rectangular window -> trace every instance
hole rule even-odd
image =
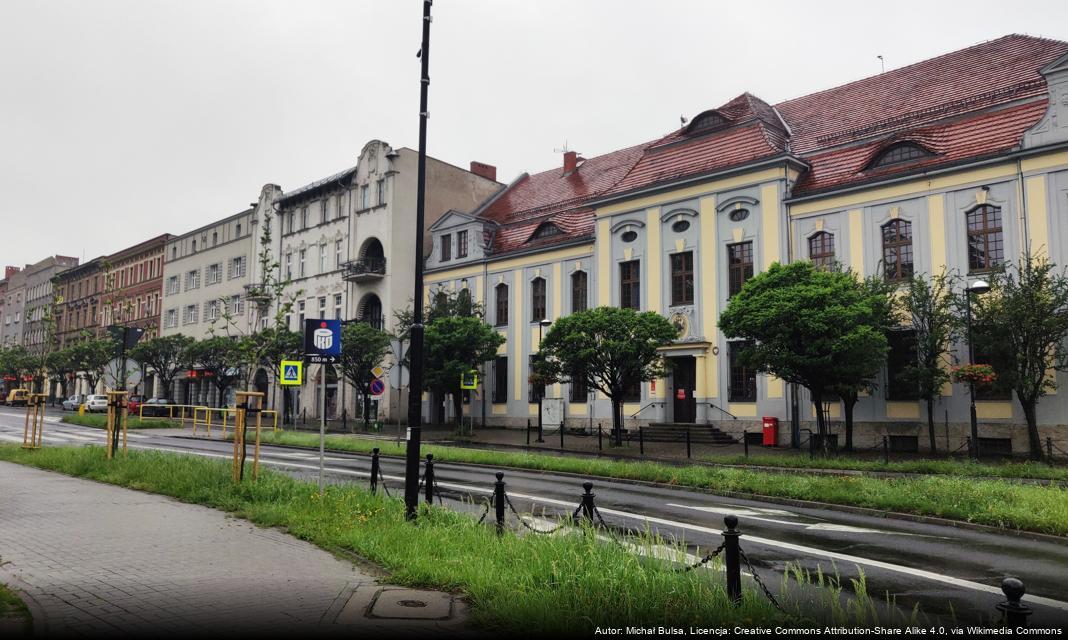
[[[221,279],[221,263],[214,264],[210,265],[209,264],[207,276],[207,284],[210,285],[219,283]]]
[[[1004,245],[1001,208],[990,205],[982,205],[966,214],[967,235],[969,258],[969,270],[973,272],[989,270],[1004,262]]]
[[[360,190],[361,198],[361,209],[365,209],[369,208],[369,185],[363,185]]]
[[[344,213],[343,204],[343,195],[339,194],[336,198],[336,218],[341,219]]]
[[[671,269],[671,302],[673,306],[694,304],[694,286],[693,251],[674,254],[670,255]]]
[[[305,301],[302,300],[298,302],[298,325],[296,330],[300,332],[304,332],[306,304]]]
[[[497,356],[494,362],[494,384],[493,389],[492,402],[496,404],[507,403],[508,395],[508,356]]]
[[[620,264],[620,307],[639,310],[641,305],[640,296],[640,261],[635,260],[621,263]]]
[[[572,274],[571,279],[572,288],[571,293],[572,302],[571,309],[572,313],[586,310],[588,303],[588,277],[586,271],[577,271]]]
[[[301,208],[301,228],[306,230],[309,226],[308,209],[307,205]]]
[[[893,331],[888,334],[888,341],[890,349],[887,356],[887,400],[896,401],[911,401],[919,399],[919,389],[916,383],[907,381],[904,376],[907,367],[917,365],[916,337],[914,331]]]
[[[729,347],[729,357],[730,375],[728,399],[731,402],[756,402],[757,398],[756,383],[756,371],[744,365],[741,361],[740,355],[748,344],[744,342],[730,342]]]
[[[183,319],[183,324],[194,324],[198,322],[198,307],[195,305],[187,305],[184,310]]]
[[[166,313],[166,327],[171,328],[176,327],[178,323],[177,320],[177,309],[169,309]]]
[[[285,272],[287,280],[291,280],[293,275],[292,270],[292,252],[286,254],[285,259]]]
[[[229,308],[230,312],[235,315],[240,315],[244,313],[242,298],[238,295],[233,295],[230,299]]]
[[[379,206],[385,203],[385,179],[380,179],[376,181],[376,201]]]
[[[293,233],[295,230],[295,215],[294,211],[289,211],[287,214],[287,221],[288,233]]]
[[[319,251],[319,273],[325,273],[327,269],[326,270],[327,258],[327,246],[324,241],[324,243],[320,244]]]
[[[218,300],[211,300],[206,303],[206,320],[213,321],[217,319],[219,314],[219,309]]]
[[[243,278],[246,274],[246,261],[244,256],[233,257],[231,261],[229,278]]]
[[[496,301],[496,309],[495,326],[508,326],[509,304],[509,287],[502,283],[497,285],[495,289]]]
[[[570,383],[570,394],[569,399],[571,403],[586,403],[588,400],[588,388],[586,382],[585,376],[575,376]]]
[[[172,295],[180,293],[180,282],[178,276],[171,276],[168,280],[167,291],[168,295]]]
[[[546,280],[543,278],[535,278],[531,284],[531,291],[532,313],[531,321],[534,322],[540,321],[546,318]]]
[[[335,268],[341,268],[343,259],[342,254],[342,240],[335,240]]]
[[[329,221],[327,203],[327,199],[325,198],[320,201],[320,222],[325,223]]]
[[[468,231],[457,231],[457,257],[462,258],[468,255]]]
[[[305,269],[306,261],[306,249],[301,249],[299,252],[299,277],[305,277],[306,273]]]
[[[342,320],[342,294],[334,294],[334,319],[338,320]]]
[[[727,245],[728,259],[728,296],[732,297],[740,291],[747,280],[753,277],[753,262],[752,241]]]
[[[186,286],[186,290],[196,289],[199,288],[200,271],[199,270],[192,270],[187,273]]]
[[[327,298],[325,297],[320,297],[318,301],[319,319],[326,319]]]
[[[440,247],[441,261],[446,261],[451,260],[451,234],[445,234],[441,236],[441,243]]]

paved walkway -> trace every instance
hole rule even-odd
[[[318,635],[325,631],[354,632],[353,628],[395,636],[398,631],[417,630],[411,623],[368,619],[362,614],[379,591],[374,578],[347,562],[277,530],[260,528],[215,510],[162,497],[0,461],[0,579],[24,593],[33,612],[35,631],[49,636],[196,635],[260,632],[267,638],[294,632]],[[429,622],[417,625],[418,630],[459,631],[455,621],[446,629]]]

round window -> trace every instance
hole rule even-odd
[[[671,229],[677,233],[681,233],[687,231],[690,227],[690,222],[687,220],[678,220],[672,224]]]
[[[729,214],[729,220],[737,222],[742,221],[749,217],[749,209],[734,209]]]
[[[637,232],[632,230],[628,230],[621,235],[621,239],[625,242],[632,242],[637,239]]]

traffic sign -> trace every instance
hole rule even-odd
[[[383,374],[385,370],[380,366],[375,366],[371,371],[372,375],[376,378],[380,378]]]
[[[478,389],[478,374],[477,370],[469,370],[461,375],[461,389],[468,390]]]
[[[302,384],[303,361],[282,361],[280,364],[280,380],[281,385],[291,385],[298,386]]]
[[[309,319],[305,321],[305,358],[308,363],[337,363],[341,353],[341,324],[340,320]]]
[[[380,378],[376,378],[371,382],[370,387],[370,392],[372,396],[380,396],[384,393],[386,385]]]

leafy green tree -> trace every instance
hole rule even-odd
[[[425,388],[440,394],[451,394],[457,420],[462,413],[462,402],[461,375],[473,369],[477,369],[484,363],[494,357],[499,346],[505,342],[505,338],[480,318],[472,316],[440,317],[427,324],[424,341],[425,359]]]
[[[1037,425],[1037,404],[1041,398],[1057,388],[1055,372],[1068,370],[1068,275],[1044,257],[1036,257],[1028,251],[1017,265],[1009,264],[990,274],[990,293],[972,296],[973,322],[973,341],[988,348],[999,383],[1013,388],[1026,418],[1030,456],[1034,459],[1042,459],[1042,445]]]
[[[612,405],[613,436],[617,445],[622,443],[622,407],[626,390],[638,384],[662,377],[666,374],[666,362],[659,349],[673,342],[678,336],[678,329],[669,321],[657,313],[610,307],[597,307],[557,319],[543,338],[540,350],[544,360],[535,367],[535,383],[542,384],[557,380],[567,382],[582,380],[590,388],[598,389],[610,398]]]
[[[784,265],[775,263],[766,271],[747,281],[741,291],[733,297],[720,317],[719,327],[728,338],[746,340],[749,344],[741,353],[742,360],[757,370],[807,388],[816,408],[817,428],[821,441],[826,448],[827,422],[823,403],[829,392],[856,382],[858,373],[881,367],[889,350],[884,329],[885,297],[864,286],[853,272],[817,269],[810,262],[800,261]]]
[[[106,334],[102,337],[97,337],[88,331],[83,331],[81,335],[82,339],[71,346],[71,360],[75,370],[80,371],[88,384],[89,394],[95,394],[97,385],[104,375],[107,365],[117,356],[118,346],[112,337]]]
[[[907,283],[902,295],[896,300],[901,318],[914,332],[916,359],[901,372],[901,379],[915,386],[919,397],[926,403],[930,452],[937,452],[934,417],[934,407],[945,384],[949,382],[949,348],[959,329],[960,322],[956,311],[957,297],[955,289],[959,277],[944,271],[930,278],[925,274],[913,276]]]
[[[225,336],[211,336],[193,344],[190,350],[190,360],[205,371],[205,375],[211,382],[218,392],[216,406],[223,406],[226,396],[226,391],[235,385],[241,378],[241,368],[244,361],[244,354],[239,343],[235,340]]]
[[[381,364],[390,350],[390,338],[389,333],[376,329],[366,322],[352,322],[342,328],[342,352],[338,366],[342,374],[360,393],[363,400],[363,421],[365,430],[369,427],[370,417],[371,393],[370,387],[375,378],[371,370]]]
[[[62,400],[66,398],[68,393],[67,383],[69,374],[75,373],[75,368],[73,362],[73,355],[69,347],[51,351],[45,356],[45,365],[51,374],[60,384]]]
[[[195,342],[193,338],[180,334],[175,334],[151,339],[140,343],[131,350],[129,355],[135,361],[152,370],[155,374],[160,383],[162,397],[170,399],[173,382],[180,372],[189,369],[192,363],[191,349]]]
[[[7,347],[0,347],[0,372],[6,377],[11,377],[15,379],[13,385],[9,385],[9,389],[21,387],[26,377],[31,375],[36,364],[36,359],[20,344]]]

